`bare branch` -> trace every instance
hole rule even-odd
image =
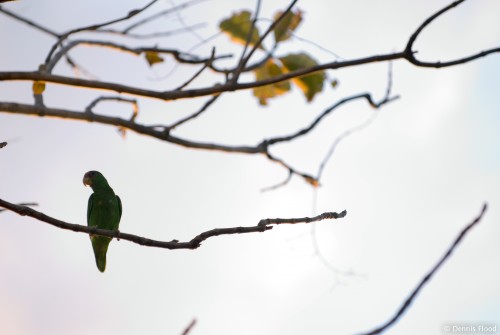
[[[102,30],[98,30],[98,32],[107,33],[124,36],[131,38],[140,39],[145,39],[165,37],[188,32],[193,30],[202,28],[206,26],[206,23],[198,23],[192,25],[170,30],[156,32],[150,33],[139,34],[131,33],[124,33],[120,31],[111,29]]]
[[[38,206],[38,203],[28,202],[24,203],[19,203],[16,205],[21,206]],[[0,208],[0,212],[3,212],[8,210],[9,209]]]
[[[215,59],[215,48],[216,47],[212,48],[211,55],[209,59],[205,61],[205,62],[202,68],[195,73],[192,77],[183,84],[179,86],[179,87],[174,90],[179,91],[181,90],[187,86],[199,76],[203,71],[209,67],[211,67],[213,62]]]
[[[284,161],[283,160],[276,157],[269,152],[267,146],[262,146],[265,148],[266,152],[266,157],[270,160],[282,166],[286,169],[288,170],[289,174],[294,175],[300,176],[301,177],[308,183],[315,187],[319,185],[319,181],[314,177],[306,173],[301,172],[294,168]],[[283,185],[285,185],[289,180],[288,178]]]
[[[6,103],[0,102],[0,111],[8,113],[31,115],[62,118],[84,121],[97,122],[103,124],[118,126],[122,131],[125,129],[131,130],[140,134],[150,136],[168,142],[189,148],[248,154],[263,154],[270,160],[282,166],[292,174],[299,176],[313,186],[319,186],[319,179],[308,174],[299,171],[291,166],[283,160],[276,157],[269,152],[269,147],[277,143],[294,140],[299,137],[306,134],[316,127],[323,118],[335,109],[348,102],[360,99],[366,99],[372,107],[377,108],[397,98],[398,97],[385,97],[381,102],[375,102],[369,93],[365,93],[343,99],[326,110],[308,127],[288,136],[272,138],[263,141],[257,145],[253,146],[235,146],[198,142],[180,138],[171,134],[171,130],[180,125],[198,116],[206,110],[218,98],[218,94],[205,103],[203,107],[197,112],[177,122],[170,126],[159,126],[161,125],[147,126],[137,124],[134,119],[129,120],[92,113],[81,112],[23,104],[13,103]],[[100,101],[99,97],[95,103]]]
[[[293,175],[293,171],[289,170],[288,173],[287,178],[283,181],[274,185],[266,187],[261,189],[261,192],[265,192],[275,190],[279,188],[287,185],[290,181]]]
[[[100,96],[92,101],[85,109],[85,112],[88,113],[92,112],[92,109],[99,103],[103,101],[113,101],[124,102],[129,103],[133,105],[134,113],[134,115],[137,115],[138,107],[138,103],[136,99],[122,98],[124,97],[114,96]],[[134,116],[134,118],[132,120],[136,118]]]
[[[159,0],[153,0],[147,4],[140,9],[132,10],[126,15],[117,19],[110,20],[103,23],[95,24],[79,28],[73,29],[63,34],[59,35],[58,41],[53,45],[46,58],[45,63],[46,64],[49,62],[53,54],[58,47],[61,46],[64,41],[71,35],[79,32],[86,31],[94,31],[98,29],[109,25],[127,20],[139,14],[151,6]]]
[[[187,122],[199,116],[200,115],[210,107],[220,96],[221,95],[215,95],[209,100],[196,112],[191,115],[184,118],[180,120],[169,126],[165,127],[165,129],[171,130],[186,122]]]
[[[373,113],[367,120],[361,124],[351,128],[346,131],[339,136],[335,139],[325,157],[321,163],[316,177],[318,181],[320,180],[325,167],[328,162],[339,144],[341,142],[346,138],[355,133],[364,129],[373,123],[373,122],[378,115],[378,113]],[[381,102],[377,104],[373,104],[373,100],[370,104],[375,108],[379,108],[381,105],[396,99],[400,96],[391,97],[392,83],[393,83],[392,76],[392,62],[389,62],[388,71],[388,78],[386,91],[385,96]]]
[[[202,2],[207,1],[208,0],[191,0],[193,1],[188,1],[176,6],[166,9],[154,14],[147,17],[135,23],[130,25],[121,31],[122,33],[130,36],[130,31],[134,30],[140,26],[152,21],[153,21],[158,18],[162,17],[179,10],[187,8],[191,6]]]
[[[261,4],[261,0],[256,0],[256,8],[254,14],[254,16],[252,20],[250,29],[247,36],[244,47],[241,54],[240,59],[237,66],[232,74],[231,83],[236,83],[240,74],[244,68],[248,60],[245,56],[248,48],[251,42],[253,34],[256,29],[256,24],[260,12]],[[258,49],[258,46],[253,47]],[[252,52],[250,50],[250,55]]]
[[[479,223],[487,209],[487,203],[484,204],[480,213],[474,220],[463,229],[445,253],[429,272],[423,277],[419,283],[407,298],[392,318],[381,326],[373,330],[359,335],[370,335],[379,334],[384,332],[398,321],[409,307],[413,301],[427,283],[431,280],[432,276],[436,273],[452,254],[454,250],[461,242],[468,232],[478,223]]]
[[[328,162],[339,144],[346,138],[355,133],[364,129],[373,123],[378,114],[379,113],[373,113],[367,120],[360,124],[349,129],[344,132],[334,140],[329,150],[325,156],[319,167],[316,179],[319,181],[321,178],[325,167]]]
[[[146,52],[154,52],[171,55],[178,63],[193,64],[211,64],[214,60],[233,57],[230,55],[224,55],[218,56],[212,55],[208,58],[203,58],[173,49],[160,48],[154,47],[138,47],[134,48],[121,44],[108,41],[88,40],[75,40],[70,42],[59,50],[45,66],[45,71],[51,73],[53,69],[63,56],[66,56],[70,50],[77,46],[82,46],[82,45],[94,47],[101,47],[108,48],[137,55]]]
[[[259,146],[234,146],[197,142],[184,139],[172,135],[167,132],[157,130],[153,127],[141,125],[129,120],[121,118],[108,116],[92,113],[80,112],[54,108],[49,108],[42,106],[36,106],[25,104],[0,102],[0,111],[16,114],[25,115],[31,115],[49,117],[70,119],[84,121],[94,122],[121,127],[131,130],[140,134],[149,136],[188,148],[220,151],[227,152],[236,152],[250,154],[265,153],[263,148]]]
[[[190,323],[185,329],[182,334],[183,335],[188,335],[191,331],[195,325],[196,323],[196,319],[193,319]]]
[[[372,98],[371,94],[367,93],[362,93],[364,94],[360,94],[345,98],[337,102],[322,113],[307,127],[296,132],[290,135],[279,137],[271,138],[264,141],[269,145],[271,145],[276,143],[289,141],[293,140],[310,132],[328,115],[343,104],[360,99],[366,99],[370,106],[375,108],[379,108],[384,105],[398,98],[398,96],[390,97],[386,96],[384,99],[377,103]]]
[[[59,34],[41,25],[31,20],[27,19],[0,6],[0,12],[1,12],[13,18],[37,29],[38,30],[57,38],[61,38]]]
[[[451,61],[443,62],[424,62],[420,61],[415,58],[415,52],[411,49],[413,49],[413,45],[416,40],[418,36],[424,29],[427,26],[433,21],[441,15],[464,2],[466,0],[458,0],[445,7],[431,16],[422,23],[412,35],[409,39],[407,45],[405,49],[405,58],[411,63],[417,66],[424,67],[430,67],[439,68],[457,65],[466,63],[493,53],[500,52],[500,48],[494,48],[480,52],[476,54],[462,58]]]
[[[493,53],[500,52],[500,48],[493,48],[465,58],[443,63],[439,62],[431,63],[418,61],[414,56],[414,52],[411,49],[415,40],[420,32],[431,22],[440,15],[466,0],[460,0],[451,4],[433,15],[422,24],[409,39],[408,43],[404,51],[398,52],[342,61],[337,61],[321,64],[308,68],[294,71],[263,80],[245,83],[227,83],[223,85],[210,86],[198,89],[179,91],[173,91],[159,92],[123,85],[106,82],[77,79],[63,76],[57,76],[36,72],[0,72],[0,81],[11,80],[27,80],[34,81],[38,80],[72,86],[76,86],[95,89],[101,89],[164,100],[171,100],[204,96],[230,91],[235,91],[259,87],[284,81],[316,72],[331,69],[331,70],[371,63],[404,59],[417,66],[428,67],[446,67],[466,63],[473,60]],[[111,23],[111,21],[104,24],[90,26],[73,30],[69,33],[97,28]],[[272,24],[261,38],[261,41],[272,29]],[[136,11],[132,11],[132,16],[137,14]],[[253,48],[250,52],[246,59],[252,54]],[[132,17],[129,15],[121,20]],[[289,8],[296,2],[294,0]],[[280,22],[275,19],[274,23]],[[67,35],[61,35],[61,40],[62,38]]]
[[[292,218],[287,219],[277,218],[260,220],[258,224],[254,226],[244,227],[218,228],[203,232],[186,242],[179,242],[178,240],[166,241],[162,241],[154,240],[131,234],[85,226],[62,221],[46,215],[31,208],[14,204],[0,198],[0,206],[10,210],[22,216],[29,216],[37,220],[44,222],[62,229],[71,230],[77,232],[114,238],[125,240],[144,246],[155,247],[169,249],[195,249],[201,246],[202,242],[209,238],[222,235],[240,234],[245,233],[264,232],[273,228],[274,225],[308,223],[331,219],[343,218],[347,215],[345,210],[340,213],[332,212],[327,212],[314,217]]]

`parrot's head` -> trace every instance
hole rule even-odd
[[[93,189],[97,187],[98,188],[101,186],[107,186],[108,184],[105,178],[100,172],[96,171],[90,171],[86,173],[85,174],[83,178],[83,183],[85,186],[89,186]]]

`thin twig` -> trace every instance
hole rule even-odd
[[[335,139],[325,157],[321,163],[316,177],[318,181],[320,180],[325,167],[331,158],[338,145],[346,138],[355,133],[364,129],[373,123],[378,115],[375,111],[368,119],[362,123],[349,129],[343,133]],[[395,100],[399,96],[391,97],[391,93],[393,81],[392,76],[392,62],[388,62],[388,75],[387,86],[384,98],[377,105],[372,101],[370,104],[377,109],[382,105],[386,103]]]
[[[37,220],[44,222],[62,229],[71,230],[77,232],[114,238],[121,240],[125,240],[145,246],[169,249],[195,249],[201,246],[202,242],[209,238],[222,235],[241,234],[245,233],[264,232],[273,228],[274,225],[308,223],[331,219],[343,218],[346,214],[345,210],[340,213],[332,212],[327,212],[314,217],[292,218],[284,219],[280,218],[266,219],[260,220],[258,224],[254,226],[242,227],[218,228],[203,232],[186,242],[179,242],[178,240],[166,241],[162,241],[154,240],[139,236],[118,231],[113,231],[75,224],[62,221],[54,218],[28,207],[14,204],[0,198],[0,206],[10,210],[22,216],[29,216]]]
[[[52,36],[59,39],[60,35],[59,34],[55,32],[50,29],[43,26],[33,21],[23,17],[0,6],[0,12],[28,25],[35,28],[40,31]]]
[[[106,33],[124,36],[131,38],[138,39],[147,39],[154,38],[167,37],[183,33],[189,32],[195,29],[199,29],[205,27],[206,27],[207,23],[199,23],[191,25],[184,27],[175,29],[150,33],[136,34],[138,33],[123,33],[122,31],[111,29],[101,29],[96,32]]]
[[[57,52],[45,66],[45,70],[47,73],[51,73],[56,64],[59,62],[61,58],[67,55],[69,51],[77,46],[86,46],[107,48],[124,52],[130,53],[134,55],[139,55],[146,52],[154,52],[162,54],[170,54],[178,63],[193,64],[205,64],[208,62],[212,62],[217,59],[230,58],[232,55],[224,55],[218,56],[212,55],[208,58],[203,58],[174,49],[151,47],[131,47],[121,44],[108,41],[91,40],[85,39],[87,40],[75,40],[68,43]]]
[[[365,99],[371,106],[375,108],[379,108],[384,105],[392,101],[396,100],[399,96],[390,97],[386,97],[382,100],[376,103],[368,92],[356,95],[352,96],[342,99],[331,106],[324,111],[308,126],[292,134],[285,136],[270,138],[266,140],[267,144],[270,145],[277,143],[283,142],[290,141],[307,134],[311,131],[328,115],[339,107],[349,102],[355,101],[361,99]]]
[[[232,74],[231,83],[236,83],[240,74],[245,66],[247,61],[246,57],[246,53],[248,48],[252,41],[252,37],[257,28],[256,25],[260,11],[261,5],[261,0],[256,0],[256,6],[253,19],[252,18],[250,29],[246,38],[244,47],[241,53],[239,61],[237,66]]]
[[[496,52],[500,52],[500,48],[495,48],[486,50],[469,56],[454,60],[445,62],[427,62],[421,61],[416,59],[415,54],[416,52],[412,50],[414,43],[419,35],[430,23],[443,14],[453,8],[466,1],[464,0],[459,0],[450,4],[432,15],[421,24],[411,36],[408,41],[404,52],[405,54],[405,59],[414,65],[422,67],[428,67],[439,68],[463,64]]]
[[[165,129],[173,130],[174,129],[182,124],[187,122],[199,116],[200,115],[210,107],[220,96],[221,95],[215,95],[210,99],[196,112],[180,120],[169,126],[166,126]]]
[[[92,112],[93,108],[99,103],[103,101],[113,101],[124,102],[129,103],[133,105],[135,110],[137,109],[137,105],[138,103],[136,99],[132,99],[115,96],[100,96],[95,99],[85,108],[85,112],[90,113],[88,112]]]
[[[200,69],[189,79],[184,83],[175,89],[173,90],[179,91],[186,87],[187,86],[193,81],[206,69],[211,66],[213,62],[215,59],[215,47],[213,47],[211,53],[210,58],[205,62],[201,69]]]
[[[279,183],[266,187],[261,189],[261,192],[265,192],[275,190],[284,186],[288,184],[290,181],[293,175],[294,174],[292,170],[289,169],[288,171],[287,178],[283,181]]]
[[[126,15],[117,19],[112,19],[112,20],[97,24],[94,24],[74,29],[71,30],[59,35],[58,41],[53,45],[48,54],[45,60],[45,65],[49,62],[56,49],[60,46],[62,46],[62,44],[67,38],[73,34],[84,31],[94,31],[106,26],[116,23],[128,20],[137,15],[141,13],[159,0],[153,0],[141,8],[131,11]]]
[[[372,335],[379,334],[384,332],[401,318],[402,316],[426,284],[430,281],[433,276],[449,258],[455,249],[461,242],[468,232],[478,223],[479,223],[487,209],[487,203],[484,204],[480,213],[472,222],[462,229],[460,233],[445,253],[429,272],[425,275],[411,293],[405,300],[402,305],[397,311],[393,317],[385,323],[371,331],[359,335]]]
[[[333,154],[337,147],[343,140],[351,135],[364,129],[371,125],[378,115],[379,114],[375,112],[366,120],[362,123],[351,128],[344,132],[336,138],[333,142],[324,158],[320,164],[316,178],[318,181],[321,179],[323,171]]]
[[[196,4],[208,0],[191,0],[193,1],[188,1],[181,4],[161,11],[157,13],[151,15],[128,26],[120,32],[124,34],[130,35],[129,33],[140,26],[152,21],[163,16],[165,16],[169,14],[186,8]]]
[[[188,335],[191,331],[195,325],[196,323],[196,319],[193,319],[190,323],[185,329],[182,334],[183,335]]]

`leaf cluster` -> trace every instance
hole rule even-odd
[[[295,85],[302,91],[308,102],[312,101],[316,94],[320,93],[323,89],[324,82],[327,78],[323,70],[321,71],[284,81],[260,87],[253,88],[253,94],[259,101],[260,105],[267,105],[269,99],[285,94],[291,90],[291,84]],[[268,59],[252,71],[256,81],[259,81],[277,77],[289,72],[310,68],[319,64],[312,56],[305,52],[291,53],[279,57],[274,55],[274,52],[268,52]],[[227,34],[234,43],[246,45],[257,48],[262,51],[266,52],[265,47],[260,44],[261,39],[261,35],[257,26],[253,26],[251,18],[252,14],[249,10],[244,10],[233,14],[228,18],[222,20],[219,25],[220,30]],[[278,22],[274,27],[272,31],[274,38],[274,44],[272,49],[275,51],[279,44],[289,41],[295,31],[302,21],[303,15],[301,10],[297,9],[286,12],[279,11],[274,16],[274,21]],[[282,19],[278,21],[278,17],[285,15]]]

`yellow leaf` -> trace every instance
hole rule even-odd
[[[155,51],[146,51],[145,53],[145,57],[149,65],[152,66],[155,64],[160,63],[161,63],[165,60],[159,55],[159,53]]]
[[[40,95],[44,92],[45,88],[46,85],[44,81],[34,81],[33,84],[32,88],[34,95]]]
[[[303,92],[308,102],[312,101],[315,95],[323,90],[323,83],[326,77],[325,73],[323,71],[319,71],[296,78],[291,79]],[[285,69],[290,72],[298,70],[310,68],[318,65],[317,61],[307,54],[305,53],[299,53],[297,54],[292,54],[279,58]]]
[[[275,97],[284,94],[290,90],[290,83],[286,81],[259,87],[253,88],[253,95],[259,99],[260,105],[267,105],[267,99]],[[283,74],[283,71],[278,64],[277,64],[271,59],[265,63],[265,64],[254,71],[257,82],[258,81],[278,76]]]
[[[245,45],[251,30],[252,26],[251,13],[245,10],[238,13],[233,14],[230,18],[224,20],[218,25],[221,30],[229,35],[232,41]],[[257,27],[254,27],[249,43],[252,46],[256,44],[260,39],[260,35]],[[262,45],[258,47],[262,50]]]
[[[275,41],[280,42],[288,39],[291,37],[291,33],[296,29],[302,20],[302,13],[299,9],[295,12],[291,11],[287,12],[280,22],[275,26],[274,31]],[[282,13],[281,11],[275,14],[274,20],[277,20]]]

